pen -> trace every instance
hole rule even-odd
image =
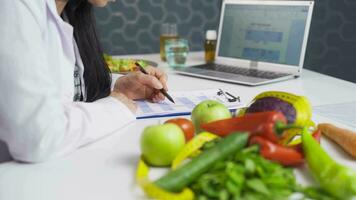
[[[166,90],[162,88],[162,89],[159,90],[167,99],[173,103],[175,103],[172,97],[168,94]],[[141,72],[147,75],[149,75],[147,71],[137,62],[135,62],[135,64]]]

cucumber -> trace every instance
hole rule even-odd
[[[163,189],[173,192],[180,192],[184,188],[189,185],[200,176],[211,168],[216,163],[227,158],[228,156],[233,155],[246,146],[248,139],[248,133],[234,133],[222,139],[212,148],[204,152],[197,157],[193,159],[189,162],[175,170],[171,171],[164,176],[160,178],[154,182],[157,186]]]

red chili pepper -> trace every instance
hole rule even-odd
[[[222,120],[215,121],[210,123],[204,124],[201,125],[201,128],[207,131],[223,137],[229,135],[230,133],[238,131],[243,132],[250,132],[251,136],[255,135],[259,135],[273,142],[277,143],[281,137],[284,131],[291,128],[297,128],[293,125],[286,125],[287,121],[285,117],[282,113],[273,111],[268,112],[250,113],[240,117],[236,117]]]
[[[320,143],[321,135],[322,133],[320,129],[317,129],[317,131],[316,129],[312,135],[315,140],[319,143]]]
[[[265,158],[269,160],[277,162],[285,166],[297,166],[303,164],[304,160],[304,158],[303,154],[296,149],[292,148],[290,148],[277,144],[274,143],[262,137],[258,136],[253,136],[250,140],[250,145],[256,144],[259,145],[260,149],[260,154]]]

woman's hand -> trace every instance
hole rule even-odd
[[[125,76],[119,78],[116,82],[114,87],[114,91],[125,94],[129,98],[134,100],[141,99],[148,99],[154,102],[158,102],[164,100],[165,96],[158,91],[163,88],[167,91],[167,86],[166,84],[167,80],[167,76],[164,72],[159,69],[152,67],[146,67],[145,69],[149,75],[144,74],[141,72],[136,72],[130,73]]]
[[[126,96],[123,94],[118,92],[112,91],[110,95],[112,97],[118,100],[127,106],[131,111],[131,112],[135,113],[137,110],[137,106],[134,101],[130,99]]]

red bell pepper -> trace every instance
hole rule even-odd
[[[315,130],[312,134],[312,136],[320,145],[321,134],[322,134],[320,129]],[[297,150],[302,153],[303,153],[302,143],[297,143],[299,144],[288,146],[291,148],[293,148]]]
[[[240,117],[236,117],[222,120],[215,121],[210,123],[204,124],[201,125],[201,128],[207,131],[223,137],[228,135],[233,132],[249,132],[252,136],[259,135],[275,143],[277,143],[285,130],[293,128],[301,128],[293,125],[287,125],[286,117],[282,113],[273,111],[268,112],[250,113]]]
[[[319,143],[320,143],[321,135],[322,133],[320,129],[318,129],[314,131],[312,135],[315,140]]]
[[[255,144],[259,145],[260,149],[260,154],[265,158],[269,160],[277,162],[283,165],[284,166],[296,166],[300,165],[304,163],[304,157],[302,153],[296,149],[287,147],[277,144],[274,143],[262,137],[258,136],[252,136],[249,143],[251,145]]]

